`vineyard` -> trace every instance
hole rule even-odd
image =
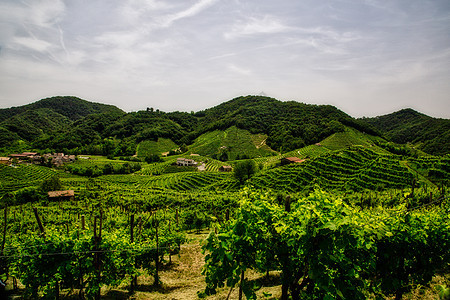
[[[371,190],[390,188],[402,188],[411,186],[412,182],[416,179],[413,173],[406,167],[401,164],[401,158],[390,155],[382,155],[365,148],[355,146],[339,152],[331,152],[313,159],[310,159],[302,163],[290,165],[284,167],[272,169],[252,178],[250,184],[257,188],[283,189],[292,192],[297,192],[313,189],[315,185],[328,189],[361,191],[366,189]]]
[[[3,238],[0,259],[0,279],[5,283],[8,295],[32,299],[116,298],[135,299],[220,299],[244,297],[251,299],[390,299],[413,299],[412,294],[425,287],[436,298],[447,299],[449,291],[450,206],[447,192],[450,168],[450,156],[425,156],[411,157],[390,153],[374,144],[362,134],[348,131],[320,143],[278,155],[270,155],[253,159],[256,169],[252,177],[243,183],[236,179],[233,172],[219,172],[220,166],[229,165],[236,169],[241,160],[223,162],[207,156],[170,156],[157,163],[133,162],[96,156],[78,161],[62,170],[33,165],[0,166],[0,197],[3,201],[0,220]],[[75,199],[51,201],[45,197],[13,202],[25,190],[40,193],[44,182],[56,176],[64,189],[75,190]],[[139,169],[129,174],[103,173],[80,176],[72,171],[76,168],[93,168],[103,171],[107,165],[116,170],[128,164],[139,164]],[[205,171],[174,167],[177,157],[188,157],[205,164]],[[183,284],[172,282],[181,268],[189,264],[196,272],[187,272]],[[281,165],[281,158],[300,157],[304,162]],[[264,141],[262,136],[254,136],[256,144]],[[226,134],[240,133],[235,129]]]
[[[0,163],[0,172],[1,176],[0,185],[0,196],[8,192],[12,192],[24,187],[37,186],[44,180],[54,176],[56,172],[54,170],[44,167],[33,165],[19,165],[14,167],[2,165]]]

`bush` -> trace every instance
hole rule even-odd
[[[242,184],[247,180],[251,178],[251,176],[255,173],[257,168],[255,162],[252,160],[246,160],[241,162],[237,163],[234,169],[234,175],[237,180]]]

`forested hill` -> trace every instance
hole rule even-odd
[[[312,105],[291,101],[283,102],[272,98],[260,96],[246,96],[237,98],[196,114],[201,118],[199,122],[199,130],[204,132],[216,129],[223,130],[232,126],[247,130],[253,133],[263,133],[268,135],[267,143],[273,150],[282,151],[297,149],[318,142],[334,133],[343,131],[345,125],[373,135],[378,135],[375,129],[369,125],[353,118],[331,105]]]
[[[431,154],[449,154],[449,120],[435,119],[410,110],[405,110],[389,115],[376,118],[355,119],[331,105],[313,105],[290,101],[282,101],[262,96],[243,96],[231,100],[211,108],[194,113],[182,112],[174,112],[166,113],[152,107],[142,111],[126,113],[114,106],[90,102],[74,97],[54,97],[41,100],[24,106],[0,109],[0,152],[4,154],[32,149],[74,153],[79,154],[83,153],[122,156],[135,154],[138,146],[142,141],[156,141],[160,138],[168,139],[177,146],[196,144],[200,148],[199,142],[204,134],[219,131],[225,134],[229,128],[239,128],[229,132],[240,133],[248,139],[251,134],[259,134],[257,147],[268,146],[270,151],[286,152],[319,142],[335,133],[346,131],[350,127],[364,133],[380,136],[399,143],[412,142],[416,146]]]
[[[123,114],[124,112],[116,106],[92,102],[75,97],[69,96],[55,96],[57,97],[46,98],[30,104],[12,108],[0,109],[0,122],[19,114],[29,111],[44,108],[49,109],[73,121],[80,119],[88,115],[101,113],[116,114]]]
[[[362,120],[378,129],[387,139],[400,144],[411,143],[421,150],[428,153],[438,155],[446,154],[450,152],[450,120],[435,118],[428,116],[411,109],[404,109],[397,112],[372,118],[363,118]]]
[[[80,99],[76,97],[64,96],[66,97],[57,97],[47,98],[27,105],[3,109],[0,109],[0,144],[4,147],[9,147],[16,142],[21,141],[26,142],[33,142],[44,139],[46,143],[58,135],[63,136],[74,127],[75,122],[80,121],[88,116],[99,115],[115,116],[117,117],[126,114],[122,110],[112,105],[95,103]],[[25,147],[41,148],[42,142],[38,145],[22,145]],[[52,145],[44,145],[47,148]]]

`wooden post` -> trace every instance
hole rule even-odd
[[[134,230],[134,215],[133,213],[130,217],[130,242],[132,243],[134,242],[134,238],[133,234]]]
[[[138,221],[139,229],[138,233],[138,237],[140,238],[142,230],[142,216],[139,216]]]
[[[282,280],[282,294],[280,299],[282,300],[286,300],[288,299],[288,295],[289,285],[287,281],[286,283],[286,278],[290,278],[291,273],[289,269],[289,255],[288,248],[286,247],[282,247],[282,253],[280,254],[280,258],[282,265],[282,272],[281,276]],[[290,204],[290,200],[291,200],[290,196],[287,196],[285,202],[285,209],[286,213],[291,211]]]
[[[243,285],[244,277],[244,270],[242,270],[241,273],[240,283],[239,288],[239,292],[238,299],[241,300],[242,300]]]
[[[226,221],[229,221],[230,215],[230,211],[228,208],[226,211]]]
[[[84,230],[85,230],[85,215],[81,215],[81,229]]]
[[[8,207],[6,206],[5,206],[4,211],[4,224],[3,237],[1,249],[1,253],[2,257],[4,253],[4,249],[6,241],[7,224],[7,211]]]
[[[45,230],[41,221],[36,207],[33,207],[34,214],[38,224],[41,234],[45,236]]]
[[[290,212],[291,210],[290,203],[291,205],[291,197],[289,196],[287,196],[285,202],[285,210],[286,212]]]
[[[156,238],[156,245],[155,264],[155,274],[154,278],[155,280],[154,284],[155,286],[159,286],[159,246],[158,227],[158,221],[155,212],[154,218],[155,222]]]
[[[134,215],[133,213],[130,217],[130,242],[133,243],[134,241]],[[137,285],[137,276],[134,276],[131,281],[130,286],[131,290],[135,290],[134,289]]]
[[[97,222],[98,218],[96,215],[94,218],[94,263],[96,271],[97,281],[99,283],[98,290],[95,294],[95,296],[94,296],[96,300],[100,300],[101,296],[101,288],[100,284],[101,280],[101,269],[100,252],[100,248],[102,225],[102,213],[99,220],[99,229],[97,233]]]

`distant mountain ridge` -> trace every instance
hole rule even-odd
[[[225,133],[216,135],[216,141],[204,141],[213,145],[223,143],[230,138],[227,134],[229,128],[236,128],[240,142],[257,134],[264,135],[264,144],[268,151],[287,152],[317,143],[334,134],[346,131],[348,127],[371,136],[381,136],[390,141],[398,143],[411,143],[419,149],[431,154],[449,154],[450,120],[433,118],[409,109],[374,118],[355,119],[332,105],[315,105],[289,101],[282,101],[264,96],[242,96],[195,113],[177,112],[166,113],[152,108],[136,112],[126,113],[115,106],[91,102],[75,97],[59,96],[44,99],[24,106],[0,109],[0,151],[6,153],[15,149],[41,149],[79,153],[111,155],[135,155],[138,144],[143,141],[156,141],[160,138],[169,139],[177,145],[192,145],[193,149],[205,149],[199,142],[198,137],[216,131]],[[236,157],[237,145],[234,150],[219,149],[213,154],[231,158]],[[208,151],[214,151],[209,145]]]
[[[83,118],[90,114],[101,113],[124,113],[124,111],[116,107],[116,106],[92,102],[71,96],[56,96],[54,97],[46,98],[33,103],[21,106],[8,108],[4,109],[0,109],[0,122],[1,122],[15,115],[31,110],[43,108],[48,108],[68,118],[73,121]]]
[[[450,119],[444,119],[434,118],[418,112],[410,108],[407,108],[393,113],[372,118],[363,118],[362,120],[376,128],[389,140],[399,144],[411,143],[415,145],[421,150],[428,153],[440,155],[446,154],[450,152]]]

